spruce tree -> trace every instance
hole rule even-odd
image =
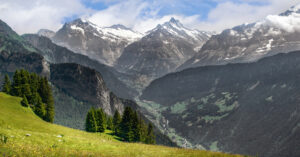
[[[95,110],[96,109],[92,108],[88,111],[86,118],[86,124],[85,122],[86,131],[91,132],[96,132],[97,130],[97,125],[95,115]]]
[[[147,134],[145,143],[150,144],[155,144],[156,143],[155,140],[155,136],[153,131],[153,127],[151,123],[149,123],[148,126],[147,130]]]
[[[139,123],[140,123],[139,127],[140,126],[141,133],[141,137],[140,141],[144,143],[146,143],[147,131],[147,126],[142,118],[140,117]]]
[[[134,135],[133,140],[133,141],[138,142],[141,140],[141,129],[139,120],[137,112],[135,111],[132,118],[132,130]]]
[[[11,94],[14,96],[22,96],[21,83],[22,79],[21,81],[21,76],[19,71],[17,69],[15,73],[14,72],[13,81]]]
[[[96,120],[97,128],[97,132],[104,132],[105,130],[105,128],[106,124],[105,126],[106,121],[105,119],[105,115],[101,107],[100,109],[96,110]]]
[[[4,80],[4,82],[2,88],[2,92],[7,93],[5,94],[10,94],[11,92],[11,82],[8,75],[6,73]]]
[[[113,126],[112,117],[111,116],[107,116],[106,123],[107,127],[106,125],[106,129],[111,130],[113,130]]]
[[[37,115],[43,119],[44,119],[45,113],[45,106],[43,102],[42,101],[41,97],[38,95],[37,97],[37,101],[35,106],[34,107],[34,111],[36,114]]]
[[[120,135],[120,124],[122,120],[120,115],[118,111],[119,110],[116,110],[113,117],[113,130],[115,135]]]
[[[54,122],[54,113],[55,115],[54,109],[54,105],[52,104],[46,104],[46,110],[45,108],[46,112],[44,120],[45,118],[45,121],[52,123]]]
[[[134,140],[134,134],[132,129],[133,117],[133,112],[131,108],[129,107],[125,107],[125,108],[122,119],[120,126],[121,124],[121,136],[125,141],[129,141],[130,142]]]
[[[29,106],[28,103],[27,99],[25,95],[23,95],[23,100],[22,98],[21,104],[22,106],[27,107]]]

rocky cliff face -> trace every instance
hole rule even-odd
[[[231,64],[220,66],[208,66],[184,70],[184,71],[167,75],[153,82],[145,89],[141,98],[146,102],[152,102],[157,107],[156,112],[162,115],[158,125],[171,137],[175,138],[174,129],[178,136],[184,137],[191,143],[190,147],[203,147],[207,149],[243,154],[254,155],[269,157],[299,156],[298,143],[300,143],[300,113],[299,107],[300,102],[299,98],[300,88],[299,80],[300,68],[299,64],[300,60],[300,51],[290,53],[277,55],[265,58],[257,62],[240,64]]]
[[[86,101],[96,105],[97,107],[101,107],[107,114],[112,115],[117,109],[119,112],[123,112],[124,108],[123,104],[119,101],[114,98],[111,93],[106,86],[102,77],[98,72],[92,69],[81,66],[77,64],[71,64],[65,63],[67,64],[55,64],[51,65],[51,77],[50,81],[58,87],[63,89],[71,95],[76,98],[78,98],[82,101]]]
[[[50,39],[45,37],[32,34],[25,34],[27,35],[23,35],[23,38],[35,47],[40,50],[39,53],[47,60],[51,63],[75,63],[80,64],[84,66],[89,67],[98,71],[102,76],[108,88],[119,97],[125,98],[128,99],[133,98],[137,93],[134,89],[130,88],[121,81],[120,82],[119,77],[127,77],[127,76],[123,74],[118,72],[111,67],[105,65],[98,62],[98,61],[90,59],[89,57],[79,54],[75,53],[68,49],[57,45],[53,43]]]

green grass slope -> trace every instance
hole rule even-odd
[[[155,157],[168,156],[172,157],[175,156],[181,156],[188,157],[186,156],[209,157],[237,157],[240,155],[231,155],[227,154],[203,151],[174,148],[160,146],[148,145],[136,143],[126,143],[118,141],[112,136],[106,133],[89,133],[45,122],[35,115],[30,108],[25,108],[20,105],[21,98],[13,97],[0,92],[0,156],[78,156],[99,156],[103,157],[110,156],[122,156],[126,157],[139,156],[151,156]],[[3,139],[4,136],[9,138],[5,144]]]

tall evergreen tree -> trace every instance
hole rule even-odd
[[[137,112],[135,111],[132,118],[132,130],[134,135],[133,140],[133,141],[138,142],[141,140],[141,129],[139,120]]]
[[[133,117],[133,110],[129,107],[125,107],[125,108],[122,118],[121,125],[120,123],[121,129],[121,136],[125,141],[129,141],[130,142],[134,140],[134,134],[132,129]]]
[[[6,73],[4,80],[4,82],[2,88],[2,92],[7,93],[5,94],[10,94],[11,92],[11,82],[8,75]]]
[[[21,83],[21,76],[19,71],[17,69],[15,73],[14,72],[13,81],[11,94],[14,96],[22,96]]]
[[[21,104],[22,106],[27,107],[29,106],[28,103],[27,99],[25,95],[23,95],[23,100],[22,98]]]
[[[147,135],[145,143],[150,144],[155,144],[156,143],[155,138],[155,136],[153,131],[153,127],[151,123],[149,123],[148,126],[147,131]]]
[[[86,119],[85,128],[86,126],[86,131],[91,132],[96,132],[97,130],[97,125],[95,115],[95,109],[93,108],[91,108],[88,112]]]
[[[113,130],[115,135],[120,135],[120,124],[122,120],[120,115],[118,111],[119,110],[116,110],[113,117]]]
[[[111,116],[107,116],[106,121],[106,129],[111,130],[113,130],[113,126],[112,117]]]
[[[140,119],[139,121],[140,125],[139,124],[141,132],[141,137],[140,141],[144,143],[146,142],[147,132],[147,126],[142,118],[140,116],[139,120]]]
[[[98,132],[104,132],[105,130],[106,123],[105,116],[104,112],[103,111],[101,107],[100,109],[96,110],[96,115],[95,113],[96,117],[97,131]]]
[[[34,111],[37,115],[43,119],[44,119],[45,113],[45,106],[43,102],[42,101],[41,97],[38,95],[37,98],[37,102],[35,106],[34,107]]]

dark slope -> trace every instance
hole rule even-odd
[[[102,76],[108,88],[118,96],[120,97],[129,99],[134,97],[137,93],[136,91],[130,88],[118,79],[118,77],[127,77],[112,68],[98,62],[98,61],[90,59],[89,57],[79,54],[73,52],[66,48],[59,46],[55,44],[49,39],[45,37],[37,35],[31,34],[25,34],[27,35],[23,35],[23,38],[30,43],[35,47],[40,50],[40,54],[45,57],[45,59],[52,63],[77,63],[94,69],[101,73]]]
[[[272,157],[295,157],[300,156],[299,145],[300,147],[300,83],[300,52],[293,52],[286,54],[280,54],[266,58],[254,63],[236,64],[231,64],[220,66],[211,66],[189,69],[179,72],[167,75],[152,82],[143,92],[142,98],[156,102],[168,108],[161,112],[163,116],[170,121],[169,126],[176,129],[177,133],[185,137],[194,144],[200,144],[209,149],[244,154]]]

